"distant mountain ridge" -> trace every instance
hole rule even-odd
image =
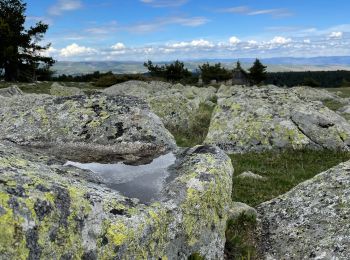
[[[297,71],[342,70],[350,70],[350,56],[326,56],[324,57],[313,57],[311,58],[295,57],[264,58],[260,60],[268,67],[268,71],[273,72]],[[77,75],[91,73],[95,71],[105,72],[110,71],[119,74],[128,73],[132,74],[137,73],[142,73],[146,72],[142,62],[134,61],[83,61],[79,62],[59,61],[54,65],[53,69],[56,75],[66,74],[67,75]],[[187,68],[194,71],[198,70],[198,66],[206,62],[213,63],[221,63],[228,68],[232,68],[237,60],[240,60],[244,68],[249,68],[256,58],[241,58],[239,59],[209,59],[187,60],[184,61]],[[170,62],[155,62],[158,64],[164,64]]]

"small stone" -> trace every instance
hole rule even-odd
[[[250,171],[246,171],[236,177],[239,178],[245,179],[247,178],[259,180],[265,180],[266,178],[260,175],[256,174],[254,174],[254,173]]]

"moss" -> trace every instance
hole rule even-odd
[[[110,241],[117,247],[121,246],[127,240],[128,236],[128,231],[126,226],[122,223],[114,223],[116,224],[111,224],[107,230],[107,236],[109,240]]]

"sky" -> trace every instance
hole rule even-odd
[[[49,24],[49,29],[43,40],[52,44],[49,50],[45,53],[60,61],[144,61],[150,59],[156,61],[203,59],[222,59],[288,57],[343,56],[350,56],[350,21],[349,16],[350,0],[183,0],[31,0],[27,0],[27,27],[41,20]]]

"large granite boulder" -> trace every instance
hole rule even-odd
[[[136,96],[146,100],[150,106],[152,111],[158,115],[162,120],[165,126],[169,129],[186,129],[190,128],[196,115],[199,111],[200,105],[204,103],[215,105],[210,102],[215,99],[216,89],[212,87],[206,88],[201,88],[186,86],[179,84],[173,84],[155,81],[150,82],[134,81],[129,81],[127,82],[115,85],[103,91],[106,94],[111,96],[122,94]]]
[[[50,90],[50,94],[56,96],[67,96],[80,95],[84,95],[84,92],[79,88],[75,87],[71,87],[63,86],[56,82],[52,84]]]
[[[152,113],[146,103],[135,97],[98,95],[84,96],[56,97],[45,95],[26,95],[17,97],[2,99],[0,110],[0,140],[7,140],[20,145],[35,148],[45,149],[49,152],[63,158],[84,162],[101,161],[110,161],[121,158],[135,160],[152,155],[161,154],[176,147],[173,137],[164,127],[159,117]]]
[[[15,85],[13,85],[13,86],[5,88],[1,88],[0,91],[0,96],[5,97],[10,97],[19,95],[23,95],[23,93],[21,89],[20,89]]]
[[[350,161],[341,164],[299,185],[289,192],[277,198],[258,206],[257,210],[261,225],[261,246],[260,250],[267,259],[349,259],[350,251],[350,223],[349,219],[350,213]]]
[[[229,153],[237,153],[289,148],[296,149],[310,148],[311,149],[319,149],[350,150],[350,124],[342,117],[333,111],[324,106],[322,102],[305,99],[301,99],[293,90],[279,88],[274,86],[254,87],[248,87],[236,86],[230,87],[222,86],[218,93],[218,104],[214,112],[208,134],[204,143],[215,144]]]
[[[0,259],[170,259],[186,259],[193,254],[201,255],[208,259],[223,259],[226,223],[231,205],[232,173],[232,165],[227,155],[216,147],[200,146],[189,149],[178,155],[177,161],[172,168],[172,177],[168,179],[159,201],[148,205],[141,204],[135,199],[123,197],[118,191],[106,187],[92,172],[62,165],[66,162],[38,152],[31,153],[8,142],[2,141],[0,145]]]

